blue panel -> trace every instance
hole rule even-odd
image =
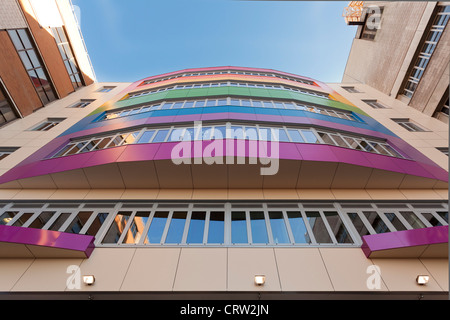
[[[157,110],[153,111],[152,117],[170,116],[178,115],[177,114],[179,110],[180,109],[171,109],[167,110]]]

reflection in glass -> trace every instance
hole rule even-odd
[[[86,223],[92,214],[92,211],[89,211],[85,212],[83,211],[78,213],[78,214],[74,219],[66,230],[65,232],[75,233],[78,234]]]
[[[161,212],[157,211],[154,215],[151,222],[148,232],[147,231],[147,236],[144,242],[145,243],[160,243],[161,241],[161,237],[163,233],[166,223],[168,215],[168,212]]]
[[[393,225],[397,231],[407,230],[406,229],[406,227],[405,227],[394,213],[385,213],[385,215],[388,219]]]
[[[25,224],[32,215],[33,217],[34,213],[23,213],[19,218],[13,225],[14,226],[21,226]]]
[[[353,241],[346,228],[337,212],[333,211],[325,211],[324,214],[333,233],[338,243],[353,243]]]
[[[300,212],[287,212],[287,214],[289,222],[294,238],[295,243],[306,243],[310,244],[311,240],[307,231],[304,221]]]
[[[252,243],[268,243],[268,238],[266,225],[265,221],[264,212],[250,212],[251,234],[252,232]]]
[[[133,212],[119,212],[115,217],[109,229],[102,242],[107,244],[110,243],[116,243],[118,242],[125,227],[132,213]]]
[[[55,212],[43,212],[39,214],[39,216],[27,227],[31,228],[42,229],[47,222],[52,218]]]
[[[433,227],[436,226],[442,226],[442,223],[431,213],[422,213],[422,216],[426,218]]]
[[[203,243],[203,236],[204,232],[205,222],[206,213],[204,212],[192,212],[189,227],[189,229],[186,242],[189,243]]]
[[[247,232],[246,216],[245,212],[241,212],[235,211],[236,212],[232,212],[231,219],[231,239],[232,243],[248,243]]]
[[[85,234],[88,235],[95,236],[98,232],[100,228],[106,219],[108,215],[108,213],[98,213],[97,215],[89,227]]]
[[[0,225],[5,225],[11,221],[18,213],[17,211],[13,212],[11,211],[10,211],[3,213],[0,217]]]
[[[208,243],[223,243],[224,241],[224,212],[210,212],[209,224],[208,235]]]
[[[370,211],[364,211],[363,213],[367,219],[374,229],[376,233],[383,233],[388,232],[390,231],[386,224],[384,222],[377,213],[378,212]]]
[[[180,243],[182,239],[184,229],[186,220],[187,213],[185,212],[173,212],[169,228],[166,239],[165,238],[165,243]]]
[[[286,227],[282,212],[269,212],[269,216],[272,233],[274,243],[290,243],[289,238],[288,236]]]
[[[148,220],[150,212],[136,212],[136,213],[129,228],[128,229],[124,239],[122,243],[127,244],[137,244],[141,238],[143,230]]]
[[[352,223],[356,230],[359,234],[361,236],[369,235],[370,233],[357,213],[347,213],[347,214],[352,222]]]
[[[311,228],[317,243],[332,243],[331,237],[330,236],[327,230],[323,220],[319,212],[308,212],[307,210],[306,215],[309,224]]]
[[[411,226],[413,229],[424,228],[426,227],[424,223],[420,220],[414,212],[406,211],[408,212],[400,212],[402,215]]]

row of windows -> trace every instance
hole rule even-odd
[[[39,96],[44,104],[55,100],[56,98],[54,91],[46,71],[44,68],[36,49],[31,40],[27,30],[25,29],[19,29],[17,30],[8,30],[8,33],[27,72]]]
[[[149,84],[168,80],[182,77],[197,76],[213,75],[226,74],[231,74],[248,75],[257,76],[274,77],[311,85],[314,85],[314,82],[308,80],[290,77],[273,73],[243,71],[223,70],[221,71],[211,71],[205,72],[189,73],[185,73],[173,76],[167,77],[162,78],[154,80],[148,80],[143,82],[142,85],[146,85]]]
[[[353,121],[360,121],[350,112],[338,111],[314,105],[308,105],[303,103],[292,101],[293,102],[270,100],[246,99],[239,99],[232,97],[225,97],[221,98],[177,101],[167,101],[155,103],[148,105],[112,112],[108,112],[101,118],[98,120],[113,119],[119,117],[123,117],[156,110],[162,110],[188,108],[195,108],[221,106],[235,106],[252,107],[267,108],[286,109],[306,111],[340,118]]]
[[[257,83],[248,83],[229,81],[224,81],[222,82],[201,83],[177,85],[156,89],[150,90],[128,95],[127,99],[156,93],[165,91],[183,89],[191,89],[217,87],[246,87],[251,88],[274,89],[287,90],[315,96],[329,99],[328,94],[318,92],[301,88],[291,87],[284,85],[279,85],[275,84],[273,85]]]
[[[11,100],[4,87],[2,82],[0,80],[0,125],[4,124],[13,120],[17,119],[18,117],[17,113],[16,113]]]
[[[284,127],[268,127],[254,124],[242,125],[227,123],[202,126],[177,126],[157,128],[145,128],[116,133],[101,137],[94,137],[83,140],[73,141],[69,143],[56,153],[53,157],[67,156],[114,147],[132,144],[157,143],[183,141],[221,139],[225,138],[230,139],[240,139],[272,141],[303,143],[326,144],[384,155],[403,158],[404,157],[386,142],[375,138],[357,137],[357,136],[307,127],[303,128]]]
[[[448,225],[448,211],[445,205],[440,203],[427,204],[419,203],[415,204],[399,203],[393,204],[377,203],[284,203],[215,203],[209,204],[201,203],[175,204],[161,203],[139,204],[135,203],[97,204],[89,203],[75,204],[16,204],[3,204],[0,213],[0,225],[7,225],[89,235],[96,237],[96,245],[257,245],[361,245],[361,236],[397,231]]]
[[[424,73],[432,55],[447,24],[450,18],[450,6],[438,6],[438,11],[434,19],[433,24],[428,32],[427,36],[420,50],[419,56],[418,56],[408,77],[407,81],[403,90],[403,95],[404,95],[410,98],[412,97]]]
[[[80,70],[74,56],[65,32],[64,27],[52,27],[51,30],[56,42],[62,58],[72,83],[74,89],[80,88],[83,84]]]

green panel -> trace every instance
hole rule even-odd
[[[229,95],[229,87],[215,87],[213,88],[208,88],[208,95]]]
[[[198,89],[190,89],[188,94],[187,97],[191,97],[206,96],[208,95],[208,92],[210,88],[200,88]]]
[[[249,88],[239,87],[229,87],[229,94],[234,95],[250,96],[250,92]]]

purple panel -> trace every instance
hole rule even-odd
[[[180,156],[177,152],[177,154],[173,156],[180,159],[185,158],[191,158],[192,151],[192,147],[193,145],[191,141],[186,141],[182,142],[173,142],[161,143],[159,148],[154,157],[153,160],[161,160],[172,159],[172,151],[175,152],[178,150],[174,150],[174,147],[177,146],[181,149],[185,150],[190,153],[188,154],[184,154]],[[181,150],[180,153],[181,155]]]
[[[334,154],[335,154],[338,161],[339,162],[351,164],[368,167],[371,167],[371,164],[364,155],[365,152],[356,150],[332,146],[331,149]]]
[[[229,112],[228,115],[228,119],[241,120],[245,120],[256,121],[257,119],[257,118],[256,114],[252,113],[241,113]]]
[[[279,115],[261,114],[256,114],[256,119],[259,121],[277,122],[283,122],[283,117]]]
[[[172,121],[170,121],[175,123],[178,122],[189,122],[200,121],[202,114],[188,114],[186,115],[179,115],[173,116]]]
[[[201,115],[201,120],[207,121],[208,120],[226,119],[228,119],[228,113],[205,113]]]
[[[297,124],[312,124],[311,119],[306,117],[290,116],[286,116],[282,115],[283,122]]]
[[[153,160],[161,144],[152,144],[142,144],[130,145],[126,147],[126,152],[124,152],[118,157],[117,162],[145,161]]]
[[[371,167],[378,169],[385,170],[402,173],[406,173],[404,169],[402,168],[401,163],[401,162],[397,160],[401,160],[403,159],[399,159],[388,156],[377,154],[364,152],[363,154],[369,162]]]
[[[362,237],[363,242],[362,249],[368,259],[373,252],[379,252],[385,250],[398,249],[419,246],[431,245],[435,244],[448,243],[448,226],[438,226],[435,227],[416,229],[393,232],[387,233],[368,235]]]
[[[94,166],[99,165],[111,163],[115,163],[120,156],[125,151],[128,146],[121,146],[90,152],[92,153],[92,157],[91,157],[84,163],[84,167]]]
[[[0,243],[12,243],[29,245],[49,247],[57,249],[63,249],[84,252],[88,258],[94,247],[93,243],[95,238],[92,236],[58,232],[54,231],[20,227],[0,225]]]
[[[81,168],[85,167],[85,163],[94,155],[94,152],[89,152],[85,153],[73,155],[72,155],[59,158],[61,162],[60,163],[60,164],[55,167],[55,171],[53,172],[58,172],[72,170]]]
[[[171,116],[167,116],[153,117],[145,118],[145,124],[166,123],[172,123],[175,117],[174,115]]]
[[[296,144],[296,146],[303,160],[312,161],[320,161],[333,162],[337,162],[338,160],[337,156],[332,151],[331,146],[326,145],[299,143]]]

